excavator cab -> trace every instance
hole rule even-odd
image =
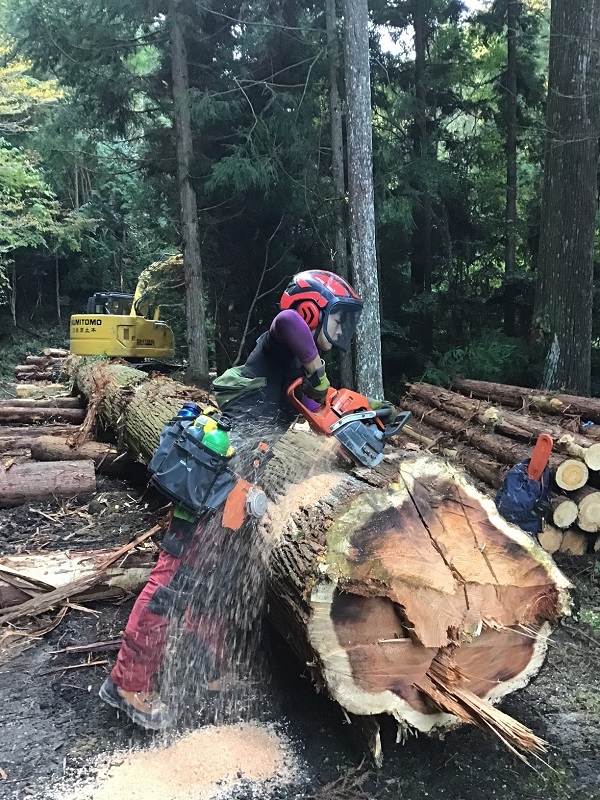
[[[75,355],[120,357],[140,365],[149,361],[161,367],[163,359],[170,360],[174,357],[174,339],[172,330],[166,323],[159,320],[159,307],[150,308],[143,302],[141,293],[136,290],[136,295],[114,292],[98,292],[88,298],[85,314],[73,314],[70,320],[70,349]]]
[[[133,294],[110,292],[98,292],[88,298],[87,304],[86,313],[90,315],[106,314],[119,315],[128,315],[132,306],[133,298]]]

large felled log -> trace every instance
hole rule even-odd
[[[529,537],[500,518],[493,504],[443,460],[422,456],[386,463],[387,487],[370,490],[325,461],[318,470],[313,459],[303,475],[296,455],[307,450],[308,444],[289,433],[277,446],[263,482],[269,491],[273,481],[277,501],[264,524],[278,543],[271,560],[271,618],[340,704],[351,713],[360,715],[393,714],[403,732],[412,727],[425,732],[443,731],[462,721],[482,724],[480,700],[496,700],[526,682],[540,667],[549,620],[567,609],[566,583],[547,556]],[[282,489],[282,474],[290,474],[290,461],[298,471]]]
[[[31,408],[20,406],[0,406],[0,424],[30,424],[44,422],[59,422],[77,424],[82,423],[85,417],[84,409],[78,408],[44,407]]]
[[[147,464],[158,444],[160,433],[165,424],[176,415],[184,402],[193,401],[203,405],[210,401],[209,395],[204,391],[180,384],[165,376],[155,376],[151,378],[145,373],[120,364],[103,361],[91,361],[73,357],[68,366],[80,392],[90,401],[100,396],[99,412],[110,426],[117,431],[134,456]]]
[[[430,405],[447,412],[454,414],[464,420],[473,420],[485,427],[517,439],[533,443],[541,433],[546,433],[553,437],[555,449],[583,461],[587,450],[594,442],[578,433],[566,433],[562,428],[541,423],[533,418],[493,406],[481,400],[473,400],[457,393],[424,383],[408,384],[409,397],[419,399]]]
[[[105,443],[93,441],[87,441],[76,447],[70,446],[67,439],[53,436],[47,437],[41,436],[31,443],[31,457],[36,460],[44,462],[78,460],[91,460],[94,464],[96,470],[106,474],[125,476],[131,469],[134,460],[128,452],[121,453],[113,446]]]
[[[529,406],[535,408],[542,412],[557,415],[565,414],[582,417],[595,422],[600,422],[600,398],[591,398],[558,393],[554,394],[530,388],[458,378],[453,381],[453,387],[464,394],[526,410]]]
[[[18,506],[33,500],[48,500],[54,497],[71,497],[90,494],[96,490],[96,483],[93,461],[70,461],[68,462],[44,463],[30,463],[16,464],[7,469],[0,468],[0,507],[4,508]]]
[[[115,549],[102,549],[91,551],[70,551],[44,552],[0,557],[0,609],[7,609],[78,580],[85,579],[98,572],[99,565],[114,554]],[[70,595],[79,602],[122,597],[137,592],[143,587],[156,560],[156,552],[132,551],[125,560],[103,572],[97,583],[79,593]]]
[[[551,625],[570,609],[569,584],[543,550],[528,535],[504,522],[490,501],[443,460],[420,455],[403,460],[398,452],[390,452],[378,470],[347,469],[332,455],[331,441],[293,429],[278,442],[261,481],[272,503],[260,526],[266,540],[272,542],[269,612],[274,623],[313,672],[315,678],[348,712],[365,718],[390,713],[403,733],[410,729],[439,734],[465,721],[497,733],[508,745],[527,750],[543,746],[533,734],[492,706],[506,694],[525,685],[541,666]],[[121,427],[135,453],[148,452],[173,410],[166,393],[181,400],[184,387],[169,390],[169,383],[158,384],[154,400],[145,376],[123,367],[74,364],[78,388],[104,386],[107,396],[99,408],[110,424]]]

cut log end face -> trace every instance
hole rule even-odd
[[[390,713],[420,730],[446,729],[462,721],[481,724],[479,703],[490,709],[489,703],[526,684],[542,665],[549,625],[565,612],[567,582],[532,539],[500,518],[491,503],[470,486],[454,481],[447,471],[421,479],[407,472],[400,483],[355,500],[347,512],[335,520],[328,533],[330,582],[317,584],[312,593],[313,617],[309,629],[332,693],[348,710],[358,714]],[[446,664],[445,701],[441,703],[440,659]]]
[[[558,486],[568,491],[572,491],[580,488],[586,484],[589,474],[587,466],[581,461],[574,459],[567,459],[560,464],[555,473],[555,480]]]

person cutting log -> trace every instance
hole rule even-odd
[[[297,274],[284,291],[280,301],[280,310],[265,333],[261,335],[244,365],[231,368],[214,381],[212,389],[220,407],[234,423],[236,432],[242,437],[259,432],[260,438],[270,444],[283,434],[297,415],[287,396],[288,386],[301,377],[302,402],[313,411],[325,400],[330,384],[321,354],[334,349],[348,351],[364,305],[348,282],[333,273],[323,270],[309,270]],[[157,675],[163,658],[169,626],[174,616],[186,613],[194,603],[194,594],[202,584],[201,575],[214,569],[212,554],[219,550],[207,539],[214,536],[213,526],[205,525],[207,514],[197,519],[175,507],[163,541],[158,561],[131,612],[114,667],[100,688],[100,699],[122,711],[135,723],[147,729],[164,729],[173,722],[173,715],[157,692]],[[204,646],[212,655],[214,679],[208,682],[207,688],[218,690],[223,658],[223,628],[200,603],[201,612],[195,622],[195,629]]]

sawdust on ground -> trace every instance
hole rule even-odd
[[[93,783],[61,795],[62,800],[210,800],[242,780],[258,783],[274,781],[279,784],[290,783],[296,772],[296,765],[286,742],[270,728],[253,724],[239,724],[203,728],[187,735],[167,746],[136,752],[116,753],[101,765]]]

